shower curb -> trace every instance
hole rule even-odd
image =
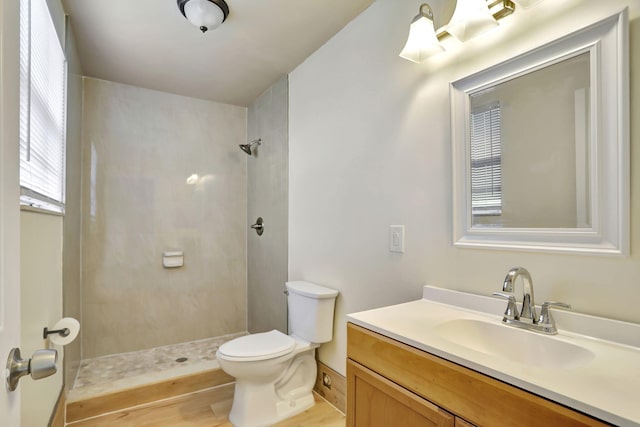
[[[186,394],[195,392],[226,384],[232,383],[236,380],[218,368],[173,378],[166,380],[135,387],[75,401],[67,401],[66,410],[66,423],[71,423],[98,416],[103,414]]]

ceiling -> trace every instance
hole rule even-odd
[[[220,27],[203,34],[182,16],[175,0],[62,0],[74,31],[84,75],[97,78],[172,93],[236,105],[247,106],[280,77],[292,70],[371,4],[374,0],[226,0],[231,11],[227,19]]]

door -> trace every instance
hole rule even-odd
[[[13,347],[19,347],[20,323],[19,232],[20,228],[19,211],[19,28],[19,2],[14,0],[0,0],[0,365],[2,373],[9,353]],[[0,425],[10,427],[20,426],[20,393],[7,391],[6,380],[3,373],[0,388]]]
[[[348,358],[347,363],[347,389],[348,393],[347,412],[347,426],[352,427],[381,427],[394,426],[417,427],[455,427],[455,417],[439,407],[360,364]]]

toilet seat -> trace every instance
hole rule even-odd
[[[271,359],[286,355],[290,353],[295,349],[296,341],[291,337],[277,330],[273,330],[268,332],[252,334],[234,339],[221,345],[218,350],[219,357],[229,360],[238,361],[254,361]]]

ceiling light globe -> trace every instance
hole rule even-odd
[[[190,23],[199,28],[204,32],[214,29],[223,23],[226,17],[224,12],[218,4],[210,0],[189,0],[184,3],[184,15]]]

